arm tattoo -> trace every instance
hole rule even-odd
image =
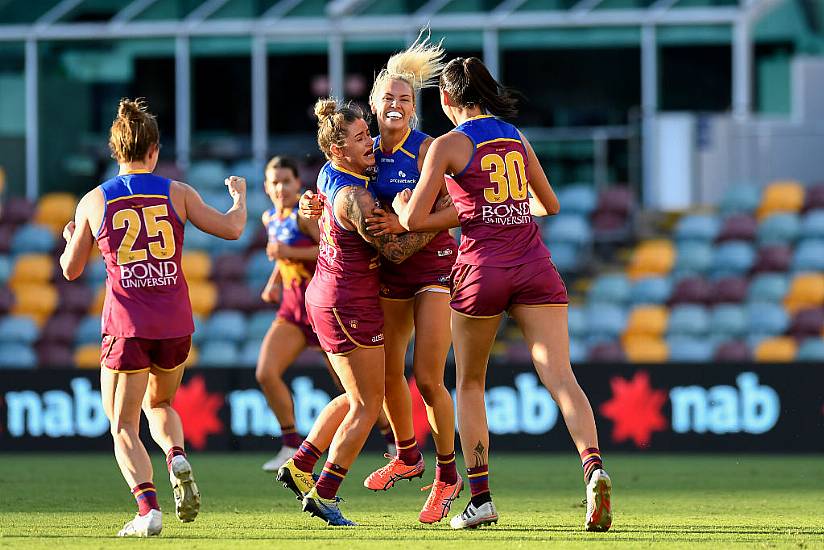
[[[474,467],[479,467],[487,463],[487,461],[484,455],[485,450],[486,450],[481,441],[479,441],[474,449],[473,448]]]
[[[394,263],[401,263],[428,244],[437,234],[436,232],[409,232],[397,235],[393,234],[376,236],[368,232],[365,220],[371,213],[375,205],[372,195],[365,188],[351,187],[343,195],[343,206],[347,216],[357,229],[358,233],[384,256]]]

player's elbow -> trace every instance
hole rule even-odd
[[[66,266],[62,270],[64,278],[69,281],[73,281],[80,277],[82,270],[77,268],[73,268],[72,266]]]
[[[550,204],[545,206],[548,215],[555,215],[559,213],[560,211],[560,204],[557,200],[555,201],[554,201]]]

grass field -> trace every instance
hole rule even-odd
[[[134,502],[109,454],[34,454],[0,455],[0,548],[104,548],[149,544],[153,547],[197,549],[252,548],[311,548],[388,548],[390,543],[414,549],[497,548],[647,548],[661,545],[670,548],[824,548],[824,463],[820,457],[762,456],[607,455],[607,465],[614,482],[614,522],[612,531],[604,534],[583,532],[582,481],[575,455],[493,455],[491,487],[501,520],[497,526],[471,531],[452,532],[445,521],[433,527],[417,523],[417,513],[427,494],[419,491],[423,481],[404,482],[388,493],[372,493],[360,485],[368,471],[384,462],[377,454],[359,458],[341,489],[345,514],[361,524],[355,528],[327,528],[321,521],[299,512],[298,501],[259,468],[267,455],[239,454],[195,454],[191,459],[203,497],[203,507],[197,522],[181,525],[174,516],[171,492],[160,456],[155,464],[155,478],[164,514],[163,536],[150,542],[111,538],[135,511]],[[468,497],[468,489],[455,507],[462,509]]]

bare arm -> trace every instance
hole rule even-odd
[[[521,133],[521,138],[527,153],[527,177],[529,184],[529,189],[533,196],[530,200],[530,207],[532,214],[536,216],[553,215],[557,214],[560,209],[560,204],[536,155],[529,141]]]
[[[394,263],[401,263],[425,246],[436,236],[437,232],[429,232],[425,233],[411,232],[399,234],[374,235],[367,230],[366,219],[372,216],[372,211],[375,207],[373,196],[365,189],[361,187],[349,187],[339,191],[335,203],[336,214],[342,222],[347,222],[349,228],[357,231],[363,239],[375,248],[385,257]]]
[[[94,236],[89,217],[92,211],[96,208],[102,210],[103,197],[100,188],[95,188],[81,199],[77,207],[74,220],[68,222],[63,231],[63,235],[66,240],[66,247],[59,261],[64,277],[68,280],[75,280],[82,274],[94,244]]]
[[[276,303],[280,302],[281,296],[281,288],[282,278],[277,261],[276,261],[272,272],[261,294],[261,297],[264,302],[271,303]]]
[[[246,184],[243,178],[232,176],[226,179],[228,190],[234,201],[233,205],[226,213],[222,213],[205,203],[195,189],[188,185],[180,182],[174,184],[182,187],[184,194],[186,216],[198,229],[221,238],[229,240],[237,240],[243,232],[246,222],[247,215],[246,202]]]
[[[319,251],[319,248],[316,244],[315,246],[297,247],[281,243],[278,247],[278,258],[299,261],[313,261],[317,259]]]

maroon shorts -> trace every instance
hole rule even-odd
[[[184,363],[188,356],[191,346],[191,336],[167,339],[149,339],[133,337],[117,337],[104,334],[101,346],[101,366],[119,372],[132,373],[146,371],[150,369],[172,370]]]
[[[320,346],[317,336],[310,323],[306,310],[305,293],[308,282],[305,282],[301,285],[296,285],[291,288],[284,288],[282,301],[276,318],[274,322],[279,323],[285,322],[296,326],[303,334],[305,338],[307,347],[319,348]]]
[[[383,316],[381,308],[377,304],[373,307],[353,307],[349,306],[335,307],[317,307],[307,303],[306,308],[311,324],[317,336],[322,350],[330,354],[343,355],[350,353],[358,348],[374,348],[383,346]]]
[[[567,291],[561,278],[550,258],[541,258],[529,263],[508,267],[491,267],[457,263],[452,271],[452,295],[450,306],[454,311],[470,317],[494,317],[504,312],[514,305],[566,305],[568,301]]]
[[[428,291],[449,293],[450,275],[456,255],[456,249],[455,240],[446,232],[442,232],[423,249],[419,251],[400,264],[394,264],[383,258],[380,265],[380,298],[394,300],[411,300],[419,293]]]

